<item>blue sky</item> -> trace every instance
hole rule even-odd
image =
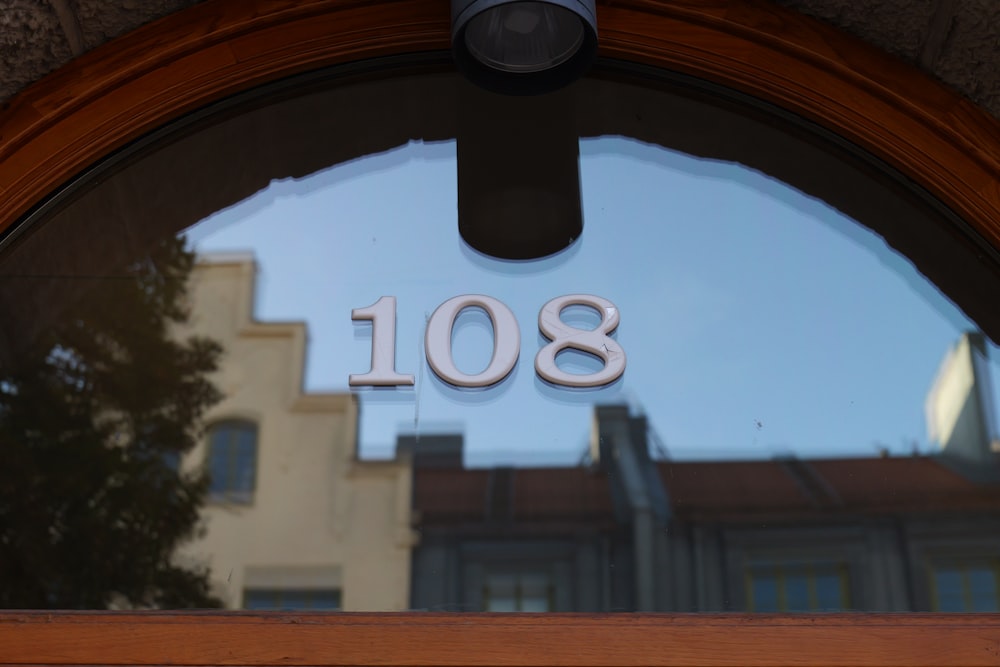
[[[351,309],[367,306],[386,294],[397,297],[397,371],[416,375],[415,387],[362,391],[362,454],[371,457],[389,456],[397,433],[464,432],[469,464],[572,464],[578,460],[588,441],[591,407],[596,403],[628,403],[646,415],[672,457],[682,459],[757,458],[793,453],[803,456],[872,455],[882,446],[900,454],[928,446],[922,405],[945,351],[971,323],[878,237],[821,202],[740,165],[700,159],[620,137],[581,141],[581,168],[585,233],[570,249],[548,259],[517,263],[489,259],[465,247],[457,233],[455,144],[415,144],[334,167],[303,179],[282,181],[189,231],[198,252],[252,251],[258,260],[257,319],[307,320],[310,333],[306,386],[312,391],[346,391],[348,374],[368,371],[371,325],[351,322]],[[459,294],[486,294],[501,300],[516,314],[521,330],[520,360],[507,381],[484,390],[460,390],[437,380],[423,358],[423,330],[436,306]],[[537,329],[538,310],[549,298],[585,292],[612,300],[622,313],[616,338],[629,358],[623,379],[599,391],[549,387],[535,376],[532,359],[544,341]],[[488,364],[493,339],[486,317],[466,310],[452,336],[458,367],[471,374]],[[584,308],[565,316],[579,325],[597,319]],[[573,371],[586,372],[596,362],[573,354]]]

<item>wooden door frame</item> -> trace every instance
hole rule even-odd
[[[46,612],[0,612],[0,665],[425,665],[538,667],[544,665],[637,667],[641,665],[1000,665],[1000,615],[615,615],[317,614]],[[0,112],[0,232],[11,227],[58,190],[106,156],[183,115],[256,86],[315,69],[377,57],[446,50],[450,44],[447,0],[391,0],[375,3],[350,0],[209,0],[139,29],[86,54],[23,91]],[[1000,123],[916,70],[827,26],[759,0],[617,0],[599,5],[600,55],[681,72],[750,94],[799,115],[851,141],[922,186],[960,216],[976,233],[1000,251]]]

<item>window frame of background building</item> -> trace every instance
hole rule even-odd
[[[488,665],[865,664],[997,664],[997,616],[772,616],[516,617],[364,614],[343,616],[197,614],[23,613],[0,613],[0,664]],[[19,96],[0,118],[0,183],[6,199],[0,210],[0,230],[44,208],[50,195],[108,155],[135,146],[168,122],[249,88],[322,67],[385,57],[446,51],[448,44],[447,6],[428,0],[408,0],[376,6],[316,1],[291,7],[274,0],[251,6],[227,0],[196,6],[90,52]],[[995,121],[921,74],[800,15],[735,1],[706,7],[668,7],[635,1],[601,7],[602,57],[683,72],[764,99],[854,143],[928,190],[996,250],[1000,247],[1000,200],[995,189],[1000,141]],[[947,553],[938,558],[929,542],[927,562],[947,564]]]
[[[256,424],[247,420],[226,419],[214,422],[207,428],[208,452],[208,468],[210,472],[209,502],[252,504],[256,482],[258,454],[258,429]]]

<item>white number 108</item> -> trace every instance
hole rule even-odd
[[[483,295],[462,295],[447,300],[436,309],[428,321],[425,334],[425,351],[429,366],[441,380],[458,387],[486,387],[500,382],[510,374],[516,364],[520,351],[520,328],[512,311],[498,299]],[[619,378],[625,370],[626,356],[620,345],[608,336],[618,327],[620,316],[617,307],[606,299],[594,295],[574,294],[553,298],[543,306],[538,315],[539,329],[550,342],[539,350],[535,358],[535,370],[540,377],[555,385],[570,387],[596,387],[608,384]],[[397,386],[414,384],[414,376],[395,371],[395,336],[396,298],[385,295],[370,306],[352,310],[352,321],[372,321],[372,345],[371,368],[367,373],[349,375],[349,386]],[[451,346],[452,332],[456,319],[463,310],[476,307],[483,309],[492,322],[494,347],[489,366],[475,375],[464,374],[454,363]],[[568,373],[556,364],[557,354],[567,348],[591,354],[603,361],[602,369],[586,374]],[[594,329],[579,329],[561,320],[562,310],[574,305],[588,306],[599,312],[602,320]]]

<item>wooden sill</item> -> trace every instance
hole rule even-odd
[[[548,614],[336,613],[161,612],[36,612],[0,613],[0,665],[256,665],[505,666],[518,667],[561,666],[619,667],[713,665],[727,666],[856,665],[943,666],[1000,665],[1000,615],[882,614],[776,615]]]

